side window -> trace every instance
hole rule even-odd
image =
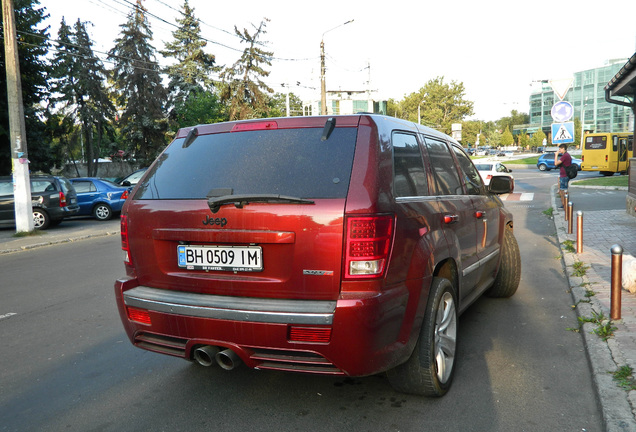
[[[77,193],[83,193],[90,192],[94,191],[94,188],[92,182],[84,181],[77,181],[72,183]]]
[[[423,165],[423,161],[416,137],[413,135],[402,133],[394,133],[392,137],[393,149],[394,181],[394,189],[395,197],[404,197],[423,196],[428,195],[427,175]]]
[[[55,186],[51,181],[42,179],[38,179],[40,180],[33,180],[31,181],[31,185],[32,193],[52,192],[57,190]]]
[[[13,185],[12,181],[8,180],[6,181],[0,181],[0,195],[13,195]]]
[[[482,193],[482,187],[483,183],[480,175],[464,152],[455,146],[451,146],[457,159],[469,195],[478,195]],[[500,165],[503,169],[503,165],[497,164]],[[499,172],[499,167],[497,169]]]
[[[444,142],[428,138],[425,140],[432,171],[435,181],[438,195],[460,195],[464,193],[453,158],[447,146]]]

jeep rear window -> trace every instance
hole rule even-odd
[[[190,145],[183,148],[184,139],[176,139],[161,155],[133,199],[204,199],[211,190],[231,190],[231,194],[277,194],[303,198],[345,198],[348,190],[357,135],[357,128],[335,128],[327,140],[322,141],[323,128],[305,128],[250,131],[202,135],[196,138]]]

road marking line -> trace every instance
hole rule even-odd
[[[17,315],[17,313],[6,313],[8,314],[0,315],[0,320],[4,319],[9,318],[12,316]]]
[[[500,196],[503,202],[504,201],[533,201],[534,197],[534,193],[513,193],[509,194],[504,194]]]

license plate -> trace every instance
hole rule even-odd
[[[263,271],[262,252],[262,248],[258,246],[187,246],[181,245],[177,247],[178,267],[190,270],[249,272]]]

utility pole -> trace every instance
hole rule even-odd
[[[340,27],[350,23],[354,21],[353,19],[346,22],[324,32],[322,35],[320,46],[321,69],[320,73],[321,85],[321,115],[327,115],[326,93],[325,70],[325,59],[324,38],[325,34]]]
[[[31,200],[31,193],[25,125],[18,53],[13,0],[2,0],[6,72],[7,82],[7,93],[9,117],[9,125],[14,193],[16,232],[28,232],[33,231],[34,227]]]
[[[326,98],[326,94],[325,71],[325,57],[324,44],[324,40],[321,40],[320,47],[321,69],[321,115],[327,115]],[[323,36],[324,39],[324,33]]]

